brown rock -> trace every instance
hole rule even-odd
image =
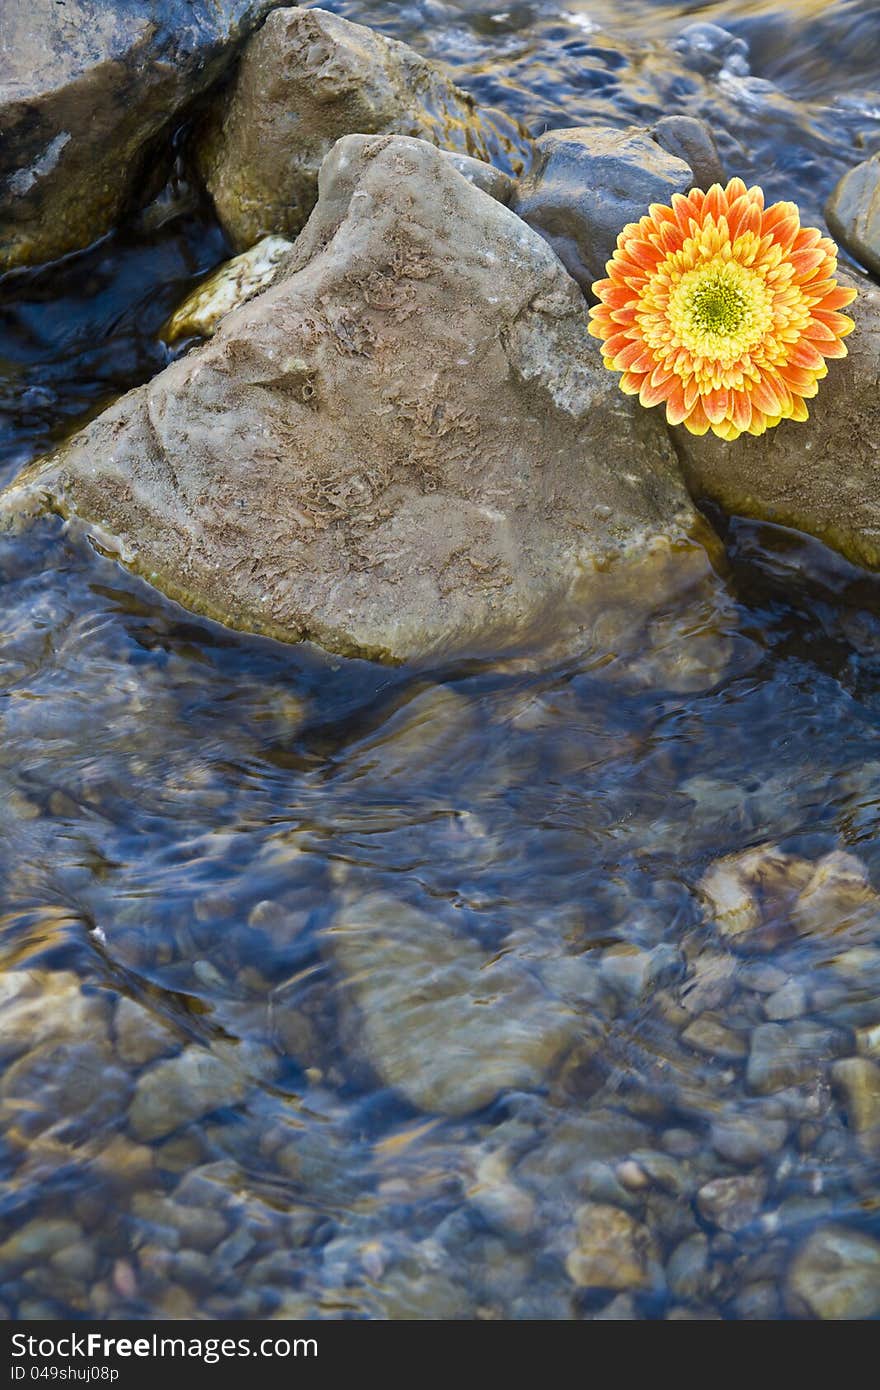
[[[88,522],[88,533],[168,594],[228,624],[290,640],[310,636],[333,651],[393,660],[546,639],[566,609],[579,626],[604,617],[619,574],[634,573],[633,600],[640,611],[657,600],[665,565],[674,585],[678,537],[696,522],[662,423],[621,395],[588,336],[584,299],[543,240],[510,211],[470,184],[433,145],[401,137],[350,137],[337,143],[322,172],[322,198],[278,282],[224,319],[214,338],[126,396],[4,495],[7,508],[53,505]]]
[[[590,1203],[580,1207],[576,1214],[576,1242],[566,1259],[566,1269],[573,1282],[579,1287],[598,1288],[621,1291],[646,1287],[650,1282],[648,1262],[651,1253],[649,1233],[626,1212],[613,1205]]]
[[[875,155],[848,171],[837,184],[826,205],[825,212],[829,228],[839,242],[876,276],[880,276],[880,155]]]
[[[501,112],[481,111],[471,96],[456,87],[445,70],[404,45],[321,9],[276,9],[247,48],[225,103],[215,108],[199,140],[198,157],[203,176],[227,235],[242,250],[269,233],[293,235],[302,228],[317,199],[319,169],[337,139],[350,134],[398,134],[417,137],[508,170],[521,168],[529,138]]]

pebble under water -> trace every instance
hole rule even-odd
[[[714,516],[725,551],[697,582],[647,615],[625,639],[542,669],[516,661],[389,669],[239,635],[184,613],[49,517],[25,536],[0,536],[0,1011],[0,1311],[12,1317],[750,1318],[880,1314],[880,709],[880,584],[793,532]],[[348,0],[328,6],[455,65],[459,83],[538,130],[587,122],[642,123],[681,109],[711,120],[727,169],[797,202],[813,222],[841,172],[880,147],[877,4],[844,3],[513,3]],[[160,327],[188,287],[228,253],[205,209],[180,196],[66,263],[0,280],[0,481],[168,358]],[[726,37],[683,34],[696,21],[724,26]]]

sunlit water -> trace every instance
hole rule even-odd
[[[773,1316],[792,1309],[786,1270],[810,1233],[832,1222],[879,1237],[877,1150],[860,1135],[830,1069],[880,1024],[880,927],[799,934],[783,919],[735,950],[706,919],[697,884],[716,858],[768,843],[809,862],[848,849],[880,886],[880,587],[802,537],[714,517],[727,542],[715,576],[650,618],[640,641],[541,669],[487,665],[394,671],[235,635],[177,609],[51,522],[0,543],[0,863],[0,1060],[0,1304],[13,1316],[365,1316],[384,1317]],[[346,3],[334,7],[455,65],[460,83],[538,129],[589,122],[638,123],[681,109],[710,119],[728,168],[798,202],[813,220],[841,171],[880,146],[876,4],[596,4]],[[158,232],[130,227],[63,265],[0,283],[0,389],[4,478],[120,391],[162,368],[161,325],[188,285],[225,255],[221,234],[191,202]],[[412,996],[427,995],[452,950],[488,982],[509,970],[531,1036],[549,1035],[521,1079],[474,1112],[454,1099],[473,1084],[466,1055],[426,1097],[429,1040],[393,987],[401,934],[384,942],[388,896],[410,908]],[[571,1274],[578,1210],[591,1202],[629,1212],[640,1248],[637,1277],[621,1266],[602,1288],[578,1287]],[[808,1053],[805,1071],[768,1087],[755,1083],[756,1028],[773,1020]],[[431,1043],[454,1056],[459,1028],[479,1032],[480,984],[470,979]],[[679,37],[694,19],[724,24],[735,37],[718,51]],[[389,972],[386,1016],[371,1034],[364,974]],[[706,1184],[738,1175],[747,1180],[734,1216],[717,1211]],[[366,956],[345,955],[352,911],[368,915]],[[380,1079],[385,1051],[408,1078],[392,1089]],[[493,1071],[493,1020],[487,1007],[487,1044],[476,1066]],[[694,1019],[722,1030],[717,1047],[701,1042]],[[753,1135],[737,1153],[718,1133]],[[548,1038],[563,1018],[565,1045]]]

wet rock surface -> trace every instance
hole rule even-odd
[[[350,1024],[360,1036],[360,1048],[385,1084],[394,1087],[419,1109],[453,1116],[481,1109],[506,1090],[537,1088],[574,1041],[578,1027],[573,1010],[541,989],[533,977],[513,963],[488,957],[453,931],[443,921],[389,897],[370,895],[344,909],[328,934],[327,944],[359,1016]]]
[[[661,117],[650,129],[650,133],[655,142],[671,155],[684,161],[690,168],[694,186],[707,190],[716,182],[723,184],[727,181],[722,163],[717,150],[711,129],[705,122],[693,116],[670,115]]]
[[[130,1124],[135,1138],[140,1141],[161,1139],[175,1130],[216,1110],[233,1105],[242,1100],[247,1090],[247,1082],[236,1066],[201,1049],[192,1048],[165,1062],[158,1063],[141,1076],[131,1105]]]
[[[164,338],[170,344],[192,337],[211,338],[223,316],[245,303],[271,284],[275,277],[278,264],[292,249],[292,243],[283,237],[266,236],[246,251],[226,262],[199,285],[176,310],[163,331]]]
[[[562,604],[597,561],[681,532],[695,521],[661,425],[621,397],[589,344],[584,300],[544,241],[512,213],[471,184],[431,145],[398,137],[351,137],[339,143],[322,171],[322,200],[274,287],[226,317],[213,340],[113,406],[34,476],[33,489],[101,530],[102,542],[186,605],[231,624],[292,640],[308,635],[333,651],[394,659],[530,639],[549,607]],[[626,472],[610,463],[625,455]]]
[[[535,141],[534,163],[519,183],[510,206],[547,240],[574,279],[587,291],[603,274],[624,225],[640,218],[652,202],[669,203],[674,193],[686,193],[697,182],[690,166],[641,129],[574,128],[548,131]]]
[[[813,1235],[798,1253],[789,1269],[787,1291],[794,1311],[801,1312],[805,1308],[815,1317],[825,1320],[876,1318],[880,1312],[880,1242],[847,1228],[830,1226]]]
[[[876,277],[880,277],[880,156],[876,156],[857,165],[845,174],[835,188],[826,206],[825,213],[829,228],[840,244],[844,247]]]
[[[629,1214],[614,1206],[588,1203],[575,1213],[576,1229],[576,1243],[566,1259],[566,1269],[573,1282],[580,1287],[622,1290],[642,1288],[650,1282],[648,1262],[650,1253],[650,1237]]]
[[[424,60],[413,49],[320,9],[276,9],[247,49],[228,97],[218,108],[199,139],[198,164],[226,234],[242,250],[268,234],[293,235],[302,228],[317,199],[319,167],[337,139],[350,134],[397,134],[416,137],[495,165],[508,174],[521,168],[529,144],[525,133],[499,111],[481,111],[472,98],[455,86],[444,67]]]
[[[129,200],[144,194],[153,146],[169,141],[174,125],[189,103],[215,83],[232,63],[245,37],[272,7],[272,0],[227,0],[221,7],[204,0],[116,5],[105,0],[3,0],[3,54],[0,65],[0,270],[50,260],[86,245],[110,229]]]

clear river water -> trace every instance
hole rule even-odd
[[[25,535],[0,536],[0,1000],[12,1022],[0,1040],[0,1309],[13,1317],[746,1318],[798,1315],[816,1234],[835,1230],[862,1281],[880,1280],[880,1153],[839,1060],[880,1051],[880,915],[864,908],[803,934],[792,925],[790,903],[825,855],[846,852],[850,871],[880,887],[880,585],[811,541],[781,529],[710,514],[724,544],[709,577],[652,615],[637,639],[543,668],[491,662],[390,669],[240,635],[187,614],[48,518]],[[652,3],[647,0],[513,0],[507,9],[479,0],[344,1],[326,5],[453,65],[459,84],[538,131],[560,125],[645,123],[678,110],[710,121],[727,170],[797,203],[813,223],[841,172],[880,147],[880,5],[849,0]],[[171,357],[159,333],[171,309],[229,250],[181,166],[163,204],[66,262],[0,279],[0,482]],[[481,1009],[479,977],[503,966],[506,1025],[530,1030],[529,1067],[479,1110],[460,1105],[469,1066],[493,1067],[499,1007]],[[756,930],[732,944],[707,917],[700,885],[716,860],[758,848]],[[337,945],[352,901],[373,903],[372,945],[358,954]],[[429,1023],[411,1002],[447,990]],[[579,1275],[604,1252],[602,1277]],[[416,1078],[391,1089],[383,1073]]]

